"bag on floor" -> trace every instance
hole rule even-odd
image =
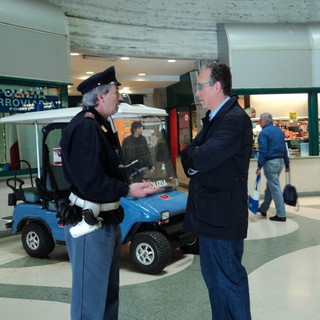
[[[261,175],[257,175],[254,186],[249,196],[248,207],[251,212],[255,214],[259,211],[259,207],[260,189],[260,183]]]

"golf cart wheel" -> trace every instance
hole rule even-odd
[[[32,257],[38,258],[42,258],[47,256],[51,253],[54,248],[55,244],[53,239],[51,235],[45,227],[41,225],[34,223],[29,223],[24,226],[22,232],[22,243],[25,251]]]
[[[172,251],[171,246],[168,240],[164,235],[159,232],[155,231],[145,231],[137,234],[132,241],[130,247],[130,256],[132,261],[137,268],[141,271],[148,274],[158,274],[166,267],[170,260]]]
[[[193,254],[199,254],[199,239],[197,238],[192,242],[190,243],[180,247],[181,250],[186,253]]]

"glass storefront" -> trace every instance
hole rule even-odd
[[[308,94],[304,93],[293,93],[291,94],[263,94],[243,96],[239,96],[239,101],[241,105],[252,119],[254,137],[253,146],[253,157],[258,157],[258,136],[262,129],[259,123],[260,114],[267,112],[273,115],[274,125],[278,126],[284,132],[290,157],[309,156],[309,121],[308,98]],[[318,130],[318,138],[319,136],[319,128]]]
[[[268,94],[246,95],[239,95],[239,104],[243,107],[250,117],[252,122],[254,136],[252,157],[258,157],[258,136],[262,129],[259,123],[260,114],[267,112],[272,114],[275,125],[281,128],[285,135],[289,153],[291,157],[300,157],[309,156],[309,121],[308,98],[308,94],[304,93],[295,93],[291,94]],[[184,149],[187,144],[191,142],[201,128],[197,127],[197,118],[202,118],[197,113],[195,105],[191,105],[177,108],[177,122],[178,126],[177,130],[178,148],[179,153]],[[319,144],[320,142],[320,134],[318,125]]]
[[[60,86],[47,86],[19,84],[13,83],[12,84],[0,83],[0,117],[2,117],[17,113],[22,113],[38,111],[42,111],[61,108],[63,104],[63,93],[67,89]],[[0,131],[1,132],[0,141],[1,145],[0,150],[0,165],[5,169],[15,169],[15,164],[27,157],[31,160],[31,166],[35,167],[36,161],[34,135],[34,128],[31,126],[20,125],[18,124],[14,125],[12,124],[8,125],[0,124]]]

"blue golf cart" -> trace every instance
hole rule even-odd
[[[152,164],[147,167],[142,165],[138,158],[123,165],[131,182],[138,179],[150,180],[154,188],[160,188],[160,192],[144,198],[125,197],[121,198],[121,204],[124,208],[125,218],[121,224],[123,245],[130,242],[130,257],[136,268],[142,272],[150,274],[156,274],[162,271],[169,263],[173,249],[180,247],[186,253],[198,253],[198,238],[192,233],[183,232],[182,226],[186,205],[187,195],[183,192],[178,190],[178,181],[166,143],[165,130],[165,110],[148,107],[144,105],[132,105],[121,103],[117,114],[113,115],[109,120],[118,136],[120,145],[130,133],[130,129],[133,122],[140,122],[144,126],[143,134],[146,139]],[[68,186],[63,176],[59,142],[64,128],[74,115],[81,111],[81,107],[32,112],[5,117],[0,120],[0,124],[32,124],[35,131],[37,178],[33,179],[31,171],[32,165],[26,160],[20,161],[19,166],[28,169],[30,173],[22,178],[15,175],[7,180],[7,184],[11,191],[8,196],[8,205],[14,207],[12,217],[3,218],[13,234],[21,232],[21,238],[24,249],[31,257],[40,258],[48,256],[57,244],[65,244],[63,226],[58,226],[57,207],[60,202],[68,198],[69,194]]]

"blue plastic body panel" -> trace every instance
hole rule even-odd
[[[173,190],[168,192],[158,194],[143,198],[121,198],[121,205],[124,207],[125,217],[121,224],[122,234],[122,239],[124,240],[134,225],[145,222],[158,222],[161,218],[161,213],[164,211],[169,211],[169,219],[173,216],[185,213],[187,198],[186,194],[177,190]],[[12,233],[14,234],[20,231],[20,224],[27,220],[36,220],[40,221],[45,225],[51,233],[54,241],[64,241],[64,228],[58,225],[56,216],[56,212],[44,210],[40,204],[31,204],[21,203],[16,206],[13,213],[12,222]]]
[[[58,221],[56,217],[56,212],[44,210],[40,204],[33,204],[21,203],[16,206],[13,213],[12,222],[12,233],[14,234],[20,231],[20,227],[25,221],[30,220],[36,220],[44,224],[48,229],[51,233],[54,240],[57,241],[65,241],[64,234],[64,228],[59,226],[57,222]]]
[[[169,211],[170,213],[169,218],[176,215],[184,214],[186,209],[187,195],[183,192],[176,190],[172,191],[158,194],[148,197],[136,199],[124,198],[121,199],[121,205],[123,206],[125,213],[125,218],[121,224],[122,234],[123,241],[126,238],[131,229],[136,223],[149,222],[156,222],[161,220],[161,213],[164,211]]]

